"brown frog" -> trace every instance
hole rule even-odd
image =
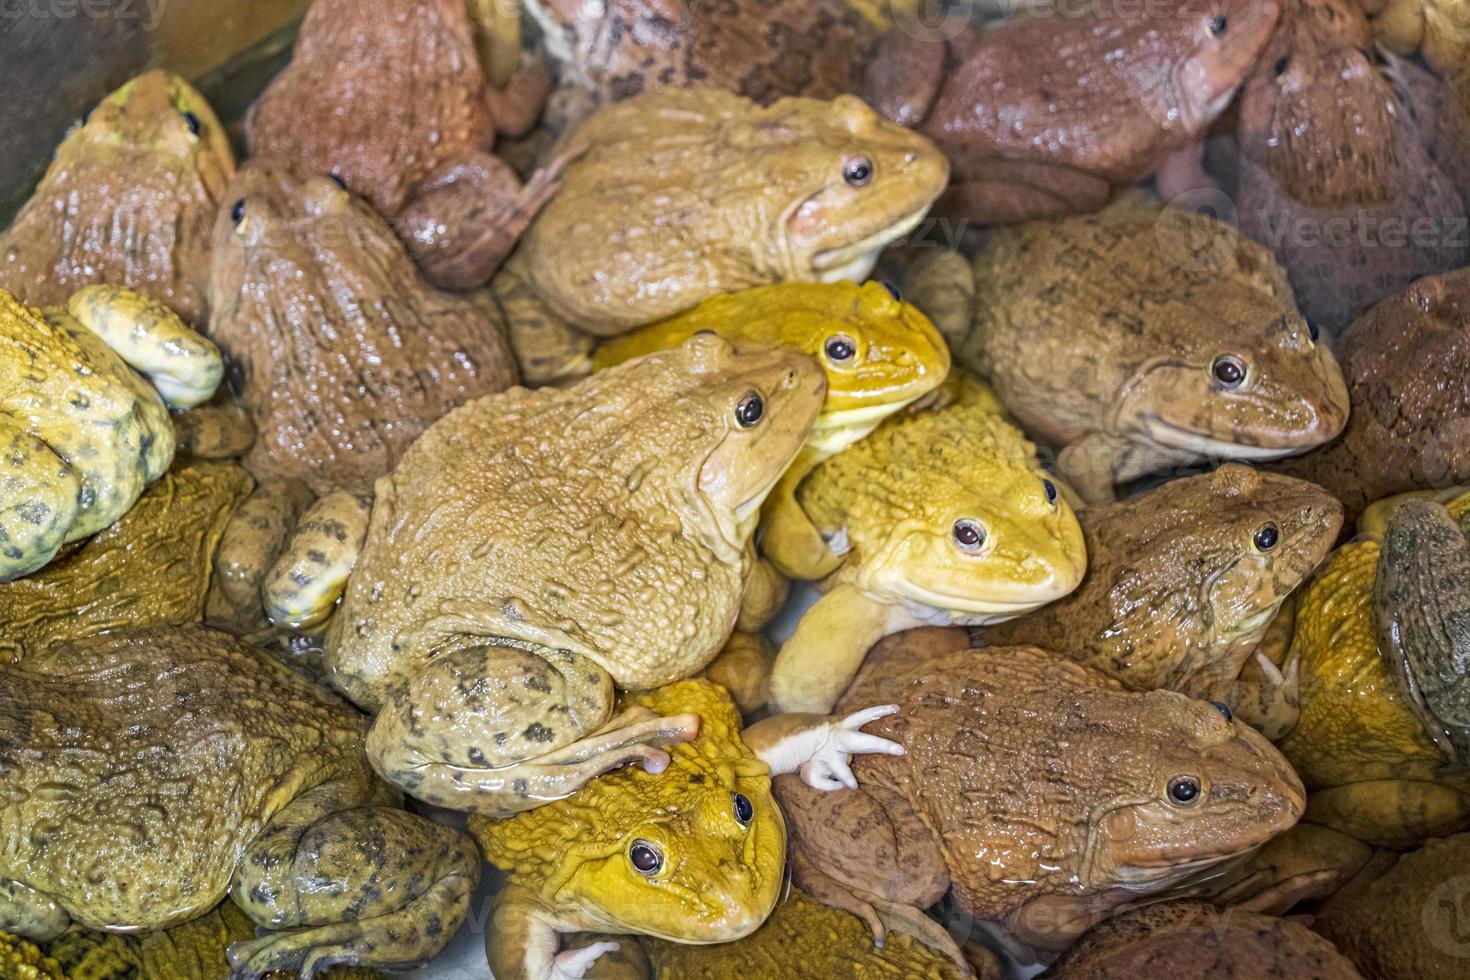
[[[976,631],[988,645],[1031,644],[1069,653],[1133,690],[1168,689],[1221,703],[1274,739],[1295,724],[1296,677],[1284,677],[1268,663],[1267,681],[1240,680],[1241,668],[1249,661],[1281,604],[1325,558],[1342,528],[1342,507],[1330,494],[1312,484],[1230,464],[1208,474],[1175,480],[1124,501],[1086,508],[1079,515],[1089,554],[1087,576],[1077,591],[1028,616]]]
[[[936,141],[955,166],[955,179],[938,212],[987,223],[1022,221],[1049,215],[1098,210],[1114,192],[1144,179],[1172,152],[1196,140],[1227,105],[1270,35],[1278,14],[1278,0],[1170,0],[1166,3],[1099,11],[1043,6],[989,29],[902,26],[886,35],[869,60],[864,94],[886,117],[913,127]]]
[[[1356,320],[1342,336],[1338,347],[1352,405],[1347,427],[1338,439],[1305,455],[1271,464],[1271,470],[1317,482],[1342,501],[1350,522],[1372,501],[1404,491],[1430,487],[1444,487],[1470,482],[1470,269],[1423,278],[1381,302]]]
[[[536,173],[523,188],[511,168],[490,153],[497,133],[520,134],[533,125],[548,91],[544,67],[533,63],[518,71],[504,91],[488,86],[476,46],[476,26],[465,0],[315,0],[302,25],[291,63],[262,95],[247,121],[252,155],[287,157],[310,172],[334,174],[392,221],[431,282],[449,288],[468,288],[485,282],[514,245],[533,215],[555,189],[556,167]]]
[[[1038,950],[1058,950],[1122,903],[1165,889],[1185,876],[1254,848],[1298,821],[1305,803],[1301,784],[1279,753],[1256,731],[1232,721],[1214,706],[1168,691],[1132,693],[1090,668],[1033,647],[971,649],[964,631],[929,628],[892,636],[875,648],[842,704],[897,701],[899,711],[868,727],[906,746],[904,756],[856,758],[852,767],[858,788],[821,794],[782,776],[775,786],[792,831],[794,878],[808,893],[863,916],[880,939],[886,929],[912,932],[964,963],[949,934],[920,911],[951,892],[961,910],[979,920],[996,921],[1018,945]]]
[[[99,103],[66,137],[32,197],[0,240],[0,286],[32,306],[62,305],[80,287],[95,283],[129,286],[167,305],[191,323],[202,324],[206,309],[205,298],[211,224],[236,166],[225,131],[204,98],[180,77],[155,70],[131,80]]]
[[[497,324],[471,302],[427,286],[390,227],[365,204],[326,176],[310,176],[283,161],[251,161],[234,179],[216,224],[210,290],[214,312],[210,333],[241,371],[244,401],[252,412],[258,436],[245,464],[259,477],[302,477],[320,494],[335,488],[366,490],[429,424],[459,403],[512,386],[517,378],[514,358]]]

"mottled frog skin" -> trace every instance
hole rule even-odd
[[[96,282],[132,287],[169,306],[191,323],[203,325],[211,225],[235,166],[226,133],[204,98],[180,77],[155,70],[131,80],[102,101],[65,138],[32,197],[0,240],[0,286],[34,306],[61,304],[77,289]]]
[[[430,958],[442,949],[464,916],[479,873],[479,858],[467,837],[397,809],[397,794],[375,780],[363,753],[364,720],[351,706],[299,678],[260,652],[227,636],[195,627],[120,632],[57,646],[23,663],[0,668],[0,928],[37,940],[53,939],[72,921],[91,929],[131,931],[163,928],[199,917],[229,895],[263,932],[228,949],[235,975],[253,980],[277,968],[311,971],[331,963],[401,966]]]
[[[258,439],[244,462],[257,477],[300,477],[319,494],[338,488],[365,490],[399,460],[411,442],[441,415],[470,399],[508,388],[517,378],[513,356],[497,325],[469,302],[426,285],[392,230],[368,206],[325,176],[311,176],[278,160],[246,164],[233,182],[216,226],[210,289],[214,311],[210,331],[242,373],[244,401],[253,416]]]
[[[785,776],[776,779],[776,794],[792,828],[795,880],[813,896],[863,915],[880,939],[886,930],[910,931],[964,963],[947,931],[920,911],[951,892],[961,910],[980,920],[996,920],[1022,947],[1057,950],[1123,902],[1160,891],[1193,872],[1253,849],[1298,821],[1304,805],[1302,786],[1280,754],[1256,731],[1231,721],[1213,706],[1170,691],[1131,693],[1092,669],[1029,646],[971,650],[964,631],[929,628],[889,638],[873,651],[844,700],[855,704],[879,697],[899,703],[899,710],[871,728],[904,744],[906,755],[855,759],[858,788],[818,795]]]
[[[1295,723],[1296,684],[1278,674],[1265,684],[1237,679],[1284,601],[1320,564],[1337,539],[1342,523],[1342,507],[1328,493],[1310,483],[1261,473],[1239,464],[1228,464],[1212,473],[1175,480],[1124,501],[1087,508],[1080,515],[1088,556],[1087,577],[1077,591],[1034,614],[977,632],[987,645],[1030,644],[1070,653],[1133,690],[1169,689],[1226,705],[1244,720],[1276,738]]]

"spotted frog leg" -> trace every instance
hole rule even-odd
[[[213,396],[223,376],[223,359],[216,345],[187,326],[172,310],[132,290],[119,286],[95,285],[83,289],[69,297],[67,313],[101,339],[135,369],[147,376],[170,409],[187,409],[203,403]]]
[[[230,517],[216,550],[214,568],[206,609],[206,619],[238,635],[265,627],[262,593],[262,582],[287,545],[289,537],[315,498],[303,480],[281,478],[262,481]]]
[[[366,536],[372,502],[364,495],[339,489],[321,498],[301,518],[294,533],[260,584],[266,616],[273,624],[300,631],[313,631],[325,624],[335,609]]]

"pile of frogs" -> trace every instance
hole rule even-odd
[[[76,123],[0,243],[0,967],[5,978],[368,977],[433,962],[462,927],[482,930],[495,978],[989,976],[1026,965],[1051,977],[1466,978],[1470,963],[1470,661],[1470,49],[1455,0],[1178,0],[1069,9],[1034,0],[1002,19],[935,17],[860,0],[495,5],[477,0],[315,0],[285,68],[231,130],[187,80],[157,70],[128,81]],[[487,861],[505,880],[487,907],[473,901]]]

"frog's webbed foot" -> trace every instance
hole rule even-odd
[[[315,498],[308,486],[298,479],[263,480],[230,517],[217,547],[206,612],[206,620],[236,633],[262,629],[266,624],[262,596],[262,582],[286,544],[288,537]]]
[[[826,577],[840,566],[841,559],[810,519],[796,498],[796,489],[804,474],[794,472],[794,468],[788,470],[773,489],[763,507],[760,534],[760,551],[774,568],[788,578],[815,581]]]
[[[1272,741],[1279,740],[1294,728],[1300,716],[1299,661],[1292,659],[1283,672],[1264,653],[1257,651],[1252,657],[1262,680],[1228,679],[1203,679],[1189,686],[1188,694],[1193,697],[1216,702],[1226,707],[1236,719],[1255,728]]]
[[[520,980],[581,980],[589,975],[600,958],[622,951],[622,944],[614,940],[577,934],[586,944],[560,949],[563,935],[573,935],[572,929],[557,920],[556,916],[542,906],[537,896],[523,886],[512,884],[502,889],[496,896],[486,931],[486,954],[493,976]],[[642,961],[646,966],[646,957],[633,956],[626,959]]]
[[[223,376],[223,358],[216,345],[187,326],[172,310],[126,287],[93,284],[71,295],[66,308],[72,317],[103,340],[131,366],[149,378],[169,408],[182,409],[198,406],[212,397]]]
[[[771,678],[771,699],[781,712],[801,712],[828,713],[852,681],[870,648],[889,631],[890,609],[864,596],[855,586],[843,583],[831,590],[809,609],[778,654]]]
[[[596,341],[592,336],[581,332],[551,311],[521,275],[513,258],[491,281],[488,292],[476,294],[476,303],[493,302],[501,316],[524,383],[530,387],[567,384],[591,374],[593,369],[592,354]]]
[[[17,880],[0,877],[0,932],[7,932],[39,943],[48,941],[62,934],[70,924],[70,915],[56,902],[48,896]]]
[[[173,416],[176,448],[176,455],[201,459],[229,459],[243,456],[253,445],[256,435],[254,424],[247,410],[233,398],[197,407]]]
[[[445,947],[465,917],[480,871],[480,855],[467,835],[384,803],[389,794],[365,779],[370,789],[323,784],[284,807],[245,851],[232,882],[231,898],[267,932],[254,940],[233,944],[227,951],[235,976],[253,980],[275,970],[299,970],[305,978],[333,964],[396,968],[428,961]]]
[[[1105,179],[1073,169],[1046,164],[1039,161],[1013,161],[993,159],[985,162],[985,177],[952,181],[936,208],[939,213],[956,215],[986,224],[1010,224],[1067,214],[1098,211],[1107,203],[1113,190]]]
[[[817,790],[857,789],[857,781],[849,767],[852,754],[875,753],[893,755],[904,755],[905,748],[895,741],[861,731],[864,725],[898,712],[899,705],[889,704],[860,710],[841,717],[790,713],[771,716],[745,729],[741,738],[770,768],[773,776],[796,771],[804,783]]]
[[[295,630],[311,630],[325,623],[335,609],[366,536],[371,507],[369,498],[339,489],[321,498],[302,517],[295,531],[261,583],[265,614],[271,623]]]

